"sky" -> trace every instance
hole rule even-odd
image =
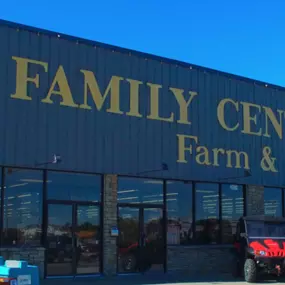
[[[0,0],[0,19],[7,20],[101,42],[137,50],[231,73],[278,85],[285,86],[285,0],[149,0],[83,0],[79,1],[55,0],[40,1],[32,0]]]

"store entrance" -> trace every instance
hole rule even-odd
[[[46,237],[46,270],[47,276],[63,276],[86,275],[98,274],[100,272],[101,248],[100,209],[98,205],[83,203],[68,202],[63,204],[59,202],[57,203],[53,202],[48,204],[47,226]]]
[[[165,261],[165,236],[163,211],[163,207],[139,206],[130,206],[118,207],[118,226],[119,230],[118,247],[118,273],[149,272],[164,271]]]

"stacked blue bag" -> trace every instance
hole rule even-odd
[[[39,271],[38,266],[34,266],[30,265],[25,261],[12,260],[8,260],[4,261],[3,257],[0,257],[0,278],[4,278],[11,279],[15,278],[18,281],[12,281],[14,282],[10,284],[17,285],[40,285]]]

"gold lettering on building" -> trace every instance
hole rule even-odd
[[[252,135],[270,137],[272,136],[269,130],[270,123],[272,125],[274,130],[280,139],[284,138],[283,137],[283,123],[285,112],[284,110],[277,110],[278,115],[274,113],[272,109],[268,107],[255,104],[248,102],[238,102],[233,100],[229,98],[225,98],[220,101],[217,107],[217,115],[218,121],[221,127],[227,131],[235,131],[241,128],[240,132],[245,134]],[[229,112],[229,117],[226,116],[225,111],[226,105],[232,105],[234,109],[238,116],[240,111],[243,121],[242,125],[238,120],[234,126],[229,126],[229,118],[232,114],[232,112]],[[260,124],[264,122],[264,125]],[[242,105],[242,108],[239,106]]]
[[[173,122],[174,120],[174,115],[172,112],[168,118],[160,117],[159,112],[160,107],[159,98],[160,93],[159,91],[162,87],[162,86],[157,84],[147,83],[147,87],[148,85],[150,89],[150,113],[147,117],[148,119],[159,120],[169,122]]]
[[[176,122],[183,124],[191,124],[191,123],[188,119],[188,112],[189,106],[194,98],[199,93],[191,91],[189,93],[190,96],[188,100],[185,100],[184,94],[183,96],[184,90],[182,89],[174,88],[170,87],[169,89],[174,95],[179,105],[179,120]]]
[[[196,161],[198,164],[205,165],[211,165],[211,163],[209,159],[209,153],[208,149],[204,146],[200,146],[196,148],[197,153],[198,152],[196,156]]]
[[[28,100],[32,100],[32,99],[27,92],[28,82],[32,83],[37,87],[35,88],[39,88],[40,85],[39,74],[35,74],[35,77],[29,77],[28,72],[29,74],[29,67],[31,64],[38,65],[43,67],[45,72],[49,71],[48,70],[48,63],[30,59],[26,58],[22,58],[13,56],[12,59],[16,61],[16,90],[15,94],[11,94],[11,98],[15,99]]]
[[[219,166],[219,154],[225,154],[225,150],[220,148],[214,148],[213,151],[213,166]]]
[[[274,128],[279,138],[282,139],[282,123],[284,112],[283,110],[277,110],[277,111],[279,115],[279,120],[277,120],[277,118],[273,112],[271,108],[265,107],[262,108],[265,110],[265,131],[264,136],[267,137],[271,137],[269,133],[269,122],[267,121],[270,121]]]
[[[88,105],[88,90],[91,93],[93,100],[98,111],[102,109],[104,103],[109,93],[110,95],[110,107],[106,111],[111,113],[120,114],[124,114],[120,109],[120,83],[124,78],[117,76],[112,76],[112,77],[103,95],[101,92],[98,83],[93,72],[85,70],[80,70],[84,75],[84,103],[80,105],[80,108],[85,109],[92,110],[92,107]]]
[[[82,69],[78,70],[78,84],[82,82],[81,90],[75,89],[80,94],[76,94],[77,102],[74,100],[71,82],[64,70],[64,66],[59,65],[55,74],[49,74],[53,80],[43,87],[42,76],[47,83],[47,74],[50,70],[47,62],[13,56],[13,60],[16,64],[16,72],[15,93],[10,95],[11,98],[32,101],[32,91],[39,93],[42,103],[53,104],[56,98],[60,98],[60,105],[88,110],[104,111],[110,113],[165,122],[186,125],[185,132],[196,130],[188,126],[194,124],[190,118],[193,100],[197,97],[198,92],[167,86],[146,82],[129,78],[125,78],[115,75],[111,76],[108,83],[103,87],[93,71]],[[285,110],[273,110],[268,107],[248,102],[242,102],[229,98],[224,98],[217,104],[217,120],[222,129],[229,132],[239,132],[246,135],[262,136],[270,138],[275,132],[279,139],[283,139],[283,128],[285,116]],[[191,156],[198,165],[219,167],[221,163],[225,161],[225,167],[250,170],[249,158],[247,152],[232,149],[214,148],[203,145],[198,145],[199,135],[177,134],[178,146],[177,163],[187,163]],[[263,151],[264,156],[260,164],[263,171],[277,172],[276,157],[271,157],[271,149],[269,145]],[[207,118],[208,122],[202,122],[203,127],[207,123],[207,129],[197,128],[202,132],[214,132],[210,124],[214,118]],[[197,109],[194,118],[202,120],[204,114],[197,114]],[[148,102],[149,106],[144,106],[148,112],[142,109],[141,102]],[[163,103],[163,96],[168,96],[166,109]],[[172,111],[168,110],[167,107],[173,107]],[[44,87],[47,93],[41,92]],[[163,113],[167,110],[170,113]],[[27,90],[31,90],[30,95]],[[178,127],[173,124],[173,128]]]
[[[205,146],[197,146],[198,142],[198,136],[193,136],[177,134],[178,142],[178,157],[177,162],[182,163],[187,163],[188,161],[186,157],[186,151],[191,155],[193,155],[197,163],[201,165],[206,165],[219,166],[219,154],[225,156],[226,160],[226,168],[239,168],[250,169],[248,156],[246,152],[233,150],[225,150],[221,148],[214,148],[212,149]],[[190,140],[190,143],[186,145],[186,140]],[[193,140],[196,145],[195,147],[193,144]],[[242,165],[242,157],[244,162]],[[234,159],[234,163],[233,161],[232,157]]]
[[[231,99],[227,98],[222,100],[221,100],[219,104],[218,105],[217,110],[217,114],[218,120],[220,124],[225,130],[230,131],[234,131],[239,127],[239,123],[236,123],[236,125],[232,127],[231,127],[226,124],[225,115],[225,105],[229,103],[233,105],[234,106],[236,111],[239,111],[239,108],[238,103]]]
[[[130,85],[130,111],[126,113],[126,115],[131,116],[138,117],[142,117],[142,116],[139,111],[139,89],[141,84],[142,86],[143,82],[137,80],[127,79],[126,80]]]
[[[173,123],[177,117],[176,123],[190,125],[191,123],[189,116],[189,109],[194,98],[198,95],[197,92],[191,91],[186,92],[182,89],[170,87],[162,94],[162,85],[151,83],[144,83],[141,81],[129,78],[125,78],[115,75],[111,77],[107,86],[104,90],[101,89],[94,72],[83,69],[79,70],[79,74],[83,77],[82,94],[77,94],[76,98],[83,98],[75,103],[71,86],[67,77],[63,66],[59,65],[57,71],[47,89],[47,94],[43,94],[42,103],[53,104],[55,95],[60,96],[61,100],[60,105],[72,107],[79,107],[80,109],[93,110],[92,103],[88,101],[90,96],[93,100],[95,107],[98,111],[105,111],[111,113],[142,118],[144,113],[140,109],[140,100],[142,85],[146,85],[148,89],[148,93],[143,95],[149,96],[149,112],[146,117],[147,119],[163,121]],[[32,100],[31,94],[27,94],[27,87],[28,83],[33,83],[37,89],[40,87],[40,74],[29,75],[29,65],[38,65],[43,67],[43,71],[48,72],[48,63],[30,59],[17,57],[12,57],[16,62],[16,92],[10,96],[15,99]],[[167,93],[172,95],[172,103],[177,104],[179,109],[176,115],[173,111],[167,116],[162,115],[164,108],[160,98]],[[121,88],[122,84],[128,84],[129,91],[128,94],[121,94]],[[122,110],[122,106],[127,106],[121,103],[126,101],[126,96],[128,96],[129,104],[129,110]],[[104,108],[104,105],[108,105],[108,107]]]
[[[59,66],[50,88],[47,95],[45,99],[42,100],[43,103],[47,103],[50,104],[54,103],[51,99],[52,94],[53,95],[57,95],[61,96],[62,100],[59,105],[73,107],[78,107],[78,106],[74,101],[72,95],[66,75],[62,66]],[[58,90],[54,89],[58,86]]]
[[[235,168],[242,168],[249,170],[249,160],[248,155],[247,153],[242,151],[240,152],[239,152],[235,150],[228,150],[226,151],[227,157],[227,167],[230,168],[234,167]],[[232,165],[232,158],[233,154],[235,158],[235,166]],[[241,157],[243,157],[244,163],[243,167],[241,165]]]
[[[186,146],[186,139],[190,140],[194,140],[197,144],[198,142],[198,138],[195,136],[187,135],[177,134],[178,142],[178,158],[177,162],[182,163],[187,163],[186,156],[186,151],[192,154],[193,149],[192,148],[192,144],[191,144],[188,146]]]
[[[260,114],[261,110],[261,106],[259,106],[259,105],[246,102],[241,102],[239,103],[243,105],[243,129],[241,132],[246,134],[253,135],[261,136],[262,134],[262,130],[260,127],[258,131],[255,131],[253,125],[257,126],[256,125],[258,124],[257,119],[257,115],[256,113]]]

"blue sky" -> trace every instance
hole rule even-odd
[[[123,0],[119,1],[111,0],[86,0],[78,1],[56,0],[41,1],[31,0],[0,0],[0,18],[55,31],[155,54],[188,62],[260,80],[279,85],[285,86],[285,0],[179,0],[175,1],[165,0]]]

